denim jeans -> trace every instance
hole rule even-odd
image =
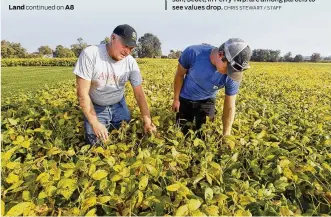
[[[94,108],[98,119],[100,123],[104,124],[108,130],[109,131],[113,130],[114,129],[119,129],[121,125],[121,122],[124,121],[129,122],[131,118],[129,109],[128,108],[124,96],[119,103],[107,106],[102,106],[94,104]],[[85,138],[87,143],[93,145],[99,141],[99,140],[94,133],[92,128],[86,117],[84,117]]]

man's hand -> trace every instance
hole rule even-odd
[[[156,127],[152,122],[151,118],[149,117],[144,117],[143,122],[144,120],[144,132],[147,133],[151,133],[156,132]]]
[[[108,131],[106,127],[101,123],[99,121],[97,122],[96,123],[92,125],[92,128],[94,133],[100,140],[104,141],[108,140]]]
[[[180,102],[179,100],[174,100],[172,106],[172,110],[175,112],[179,112]]]

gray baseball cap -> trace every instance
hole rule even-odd
[[[243,71],[249,68],[250,67],[249,62],[250,59],[252,55],[252,51],[248,44],[243,40],[239,38],[232,38],[230,39],[220,46],[219,50],[224,50],[225,54],[225,56],[228,62],[227,71],[228,76],[232,78],[234,80],[239,82],[242,81]]]

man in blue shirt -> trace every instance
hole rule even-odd
[[[225,95],[222,121],[223,119],[223,135],[230,135],[235,113],[235,101],[242,78],[243,71],[249,68],[248,62],[252,56],[252,52],[249,46],[244,40],[237,38],[231,38],[220,46],[219,48],[204,44],[190,46],[185,49],[180,57],[178,66],[174,81],[174,98],[172,108],[176,113],[176,119],[182,128],[184,135],[188,132],[187,122],[191,122],[195,119],[196,130],[200,129],[202,124],[206,122],[207,115],[212,121],[215,116],[215,100],[218,90],[225,87]]]

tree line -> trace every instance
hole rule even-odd
[[[19,43],[11,42],[4,40],[1,41],[1,58],[31,58],[50,57],[63,58],[78,57],[82,50],[88,46],[89,46],[82,38],[78,38],[76,43],[70,45],[70,48],[65,47],[62,45],[57,45],[54,51],[49,45],[44,45],[39,47],[36,52],[28,53],[26,49]],[[322,57],[320,53],[314,53],[309,56],[304,56],[300,54],[293,56],[291,52],[286,53],[284,56],[280,56],[281,50],[261,49],[254,49],[253,52],[251,61],[262,62],[302,62],[306,61],[317,62],[331,62],[331,56],[326,57]],[[132,52],[132,56],[142,58],[167,58],[176,59],[180,57],[182,51],[178,50],[170,50],[169,55],[162,55],[161,48],[161,43],[158,37],[150,33],[146,33],[138,39],[138,45]],[[101,40],[99,44],[107,44],[110,40],[109,36],[104,38],[106,39]]]

